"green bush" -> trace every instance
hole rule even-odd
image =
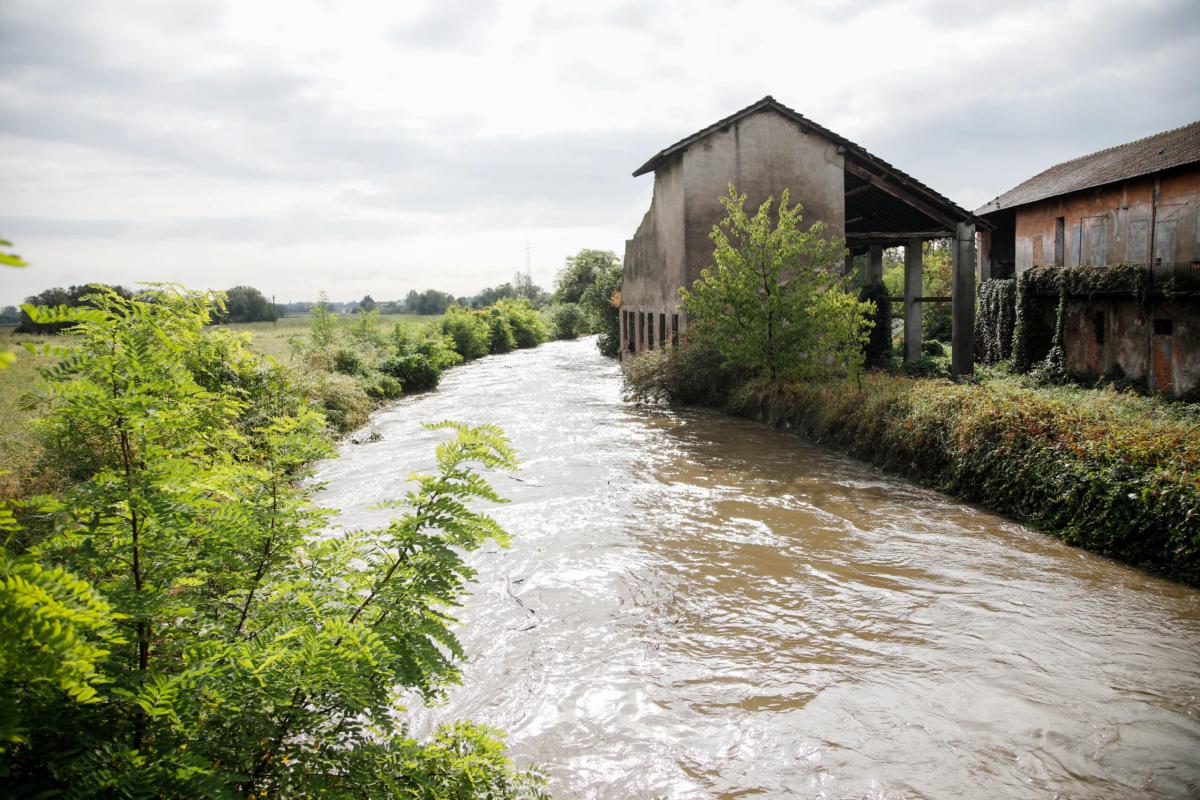
[[[393,354],[383,360],[380,365],[381,371],[399,380],[407,392],[430,390],[437,387],[442,372],[452,366],[462,362],[462,358],[455,349],[453,339],[429,327],[418,328],[404,323],[397,323],[392,333]]]
[[[366,423],[372,410],[372,403],[362,384],[352,376],[335,373],[325,373],[314,376],[313,396],[318,408],[322,411],[331,428],[339,433],[345,433],[355,429]]]
[[[570,340],[588,332],[588,320],[578,305],[574,303],[560,303],[549,307],[547,311],[553,338],[560,340]]]
[[[489,354],[501,354],[510,352],[517,348],[517,341],[512,327],[507,317],[502,310],[493,306],[482,313],[487,323],[489,331]]]
[[[346,375],[357,375],[364,372],[364,356],[357,350],[345,347],[334,349],[331,355],[331,364],[333,371]]]
[[[504,315],[514,335],[516,347],[523,349],[535,347],[549,340],[549,333],[541,316],[526,298],[509,298],[497,302],[493,307]]]
[[[441,331],[453,340],[455,349],[464,360],[472,360],[489,354],[491,343],[491,331],[489,325],[480,315],[459,306],[451,306],[441,320]]]
[[[407,736],[398,700],[410,693],[435,702],[457,680],[463,651],[446,610],[460,605],[474,573],[465,556],[489,542],[505,545],[506,532],[475,504],[502,502],[483,474],[516,470],[514,451],[498,428],[445,422],[426,427],[444,432],[431,473],[416,475],[399,512],[376,531],[346,531],[330,525],[330,515],[314,503],[313,463],[331,452],[323,418],[307,409],[279,415],[247,411],[247,393],[204,388],[190,372],[213,298],[207,294],[157,289],[129,299],[105,291],[89,309],[61,313],[34,309],[30,318],[41,324],[70,320],[77,343],[58,364],[44,369],[47,427],[101,431],[92,473],[54,497],[0,509],[0,774],[7,797],[182,798],[543,798],[541,777],[512,768],[494,731],[462,723],[445,726],[424,742]],[[368,407],[355,379],[326,372],[318,378],[331,408]],[[260,417],[251,454],[238,421]],[[22,529],[16,511],[31,512],[41,527]]]
[[[727,403],[732,392],[748,379],[748,373],[723,366],[721,354],[715,350],[692,346],[680,346],[642,352],[628,363],[625,376],[625,394],[627,399],[639,402],[662,402],[671,404],[722,407]]]

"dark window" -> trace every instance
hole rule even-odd
[[[651,311],[647,316],[647,349],[653,350],[655,346],[654,315]]]
[[[659,336],[660,346],[666,346],[666,314],[662,312],[659,316]]]
[[[1104,344],[1105,338],[1105,320],[1106,316],[1103,311],[1097,311],[1093,317],[1093,324],[1095,341],[1098,346]]]
[[[671,314],[671,342],[672,346],[678,346],[679,342],[679,337],[678,314]]]
[[[637,345],[636,349],[640,351],[640,350],[644,349],[645,333],[645,313],[640,311],[637,314]]]
[[[1173,335],[1173,320],[1169,318],[1156,318],[1154,321],[1153,333],[1157,336],[1169,336]]]
[[[1055,238],[1054,263],[1058,266],[1063,266],[1065,259],[1065,217],[1057,217],[1055,224]]]

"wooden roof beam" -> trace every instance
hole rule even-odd
[[[847,159],[844,163],[845,170],[896,199],[918,210],[929,217],[953,230],[960,220],[953,218],[899,186],[890,183],[882,177]]]
[[[888,240],[905,238],[924,239],[932,239],[953,238],[955,234],[952,230],[932,230],[928,231],[869,232],[846,232],[845,239],[871,239]]]

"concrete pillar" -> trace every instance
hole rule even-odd
[[[909,239],[905,247],[904,298],[904,361],[909,362],[921,358],[922,330],[922,304],[916,300],[922,294],[923,276],[923,254],[922,241],[918,239]]]
[[[883,247],[880,245],[871,245],[869,249],[866,280],[868,285],[882,281],[883,275]]]
[[[956,376],[972,375],[974,370],[974,340],[976,288],[975,283],[975,225],[968,223],[957,223],[953,255],[952,310],[952,356],[951,373]]]

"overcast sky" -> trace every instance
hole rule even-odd
[[[768,94],[901,168],[971,209],[1055,162],[1200,119],[1200,1],[1043,3],[965,0],[738,2],[397,2],[161,0],[0,0],[0,237],[11,239],[31,268],[4,271],[0,302],[11,303],[48,286],[88,282],[174,281],[210,289],[250,283],[284,300],[311,299],[323,288],[335,299],[397,299],[413,288],[437,287],[463,295],[504,281],[525,264],[528,240],[534,280],[548,287],[565,256],[585,246],[621,251],[649,204],[653,178],[630,173],[660,148]]]

